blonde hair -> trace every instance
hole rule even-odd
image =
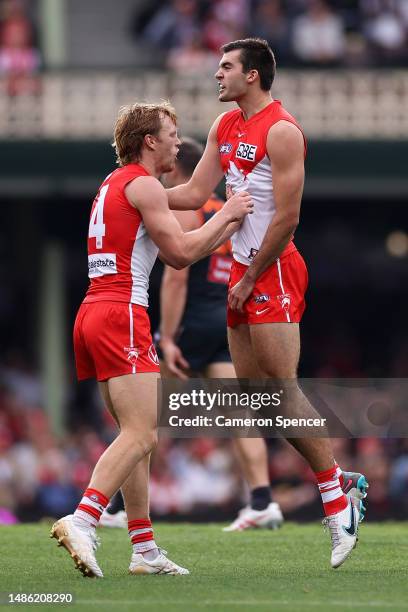
[[[162,121],[164,116],[168,116],[177,125],[177,117],[174,107],[167,101],[163,101],[159,104],[139,103],[125,106],[120,109],[114,130],[114,141],[112,145],[115,149],[119,166],[123,166],[130,163],[140,161],[144,137],[149,134],[157,136],[162,126]]]

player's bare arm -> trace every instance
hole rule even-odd
[[[220,246],[229,240],[236,231],[238,230],[242,223],[237,221],[235,221],[229,225],[225,231],[220,237],[214,244],[213,246],[213,250],[215,250]]]
[[[203,155],[194,172],[191,178],[187,183],[168,189],[167,190],[168,199],[170,208],[174,210],[194,210],[200,208],[209,198],[216,187],[223,177],[223,171],[220,163],[217,139],[217,131],[219,123],[223,115],[222,113],[215,121],[209,132],[205,149]]]
[[[214,246],[230,224],[235,221],[239,221],[252,210],[253,206],[249,194],[245,193],[237,194],[230,198],[221,210],[199,229],[184,233],[179,223],[168,207],[168,201],[166,191],[159,181],[153,177],[140,177],[129,183],[124,191],[130,203],[138,209],[141,214],[147,230],[151,238],[159,248],[167,262],[173,267],[180,269],[208,255],[214,250]]]
[[[162,351],[165,364],[169,371],[175,376],[181,379],[189,379],[184,370],[189,369],[189,364],[184,357],[181,350],[176,343],[176,335],[179,329],[185,308],[187,296],[188,280],[190,268],[186,267],[180,270],[177,270],[166,264],[163,275],[160,292],[160,346]],[[179,211],[174,213],[183,231],[186,232],[191,231],[200,227],[199,221],[196,211]]]
[[[304,180],[304,144],[303,135],[297,127],[285,121],[280,121],[270,128],[267,140],[267,150],[271,165],[273,180],[276,212],[268,228],[258,252],[241,281],[234,286],[229,294],[229,303],[231,308],[241,311],[244,303],[250,295],[257,279],[279,256],[291,239],[299,221],[300,209]]]

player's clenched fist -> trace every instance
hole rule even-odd
[[[250,194],[244,191],[243,192],[237,193],[231,196],[227,201],[223,208],[223,211],[230,216],[230,221],[241,221],[247,214],[251,214],[253,211],[253,203]]]

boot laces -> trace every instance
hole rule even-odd
[[[322,522],[325,532],[329,528],[331,539],[332,545],[332,549],[336,548],[340,543],[340,538],[339,534],[337,521],[335,516],[331,517],[326,517]]]

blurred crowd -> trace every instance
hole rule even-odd
[[[275,52],[279,65],[313,66],[317,67],[354,66],[403,65],[408,57],[407,37],[408,33],[408,0],[263,0],[175,0],[169,1],[157,0],[142,11],[138,11],[135,23],[136,35],[155,48],[163,50],[167,67],[181,72],[193,72],[197,70],[214,69],[218,62],[220,46],[232,40],[252,36],[266,38]]]
[[[98,458],[116,434],[115,425],[101,403],[94,382],[85,387],[86,393],[72,395],[67,433],[60,437],[54,435],[42,406],[42,389],[38,376],[21,359],[0,367],[0,525],[60,516],[71,512],[78,502]],[[241,480],[230,441],[221,439],[172,440],[162,437],[152,462],[151,507],[153,516],[173,519],[204,520],[228,520],[247,500],[247,493]],[[408,511],[408,440],[391,439],[383,440],[370,438],[356,440],[336,439],[334,443],[336,460],[346,469],[363,471],[370,481],[369,519],[405,518]],[[287,518],[298,520],[316,520],[321,514],[320,501],[313,474],[300,457],[284,440],[269,440],[270,473],[273,492]]]
[[[132,36],[135,43],[146,47],[152,63],[185,74],[214,71],[218,63],[220,46],[232,40],[249,36],[266,38],[275,52],[279,66],[316,67],[391,66],[406,65],[408,57],[408,0],[168,0],[135,1],[134,15],[124,36]],[[32,3],[27,0],[0,0],[0,77],[4,76],[7,92],[11,95],[39,92],[41,84],[38,72],[41,66],[41,39],[38,35],[38,3]],[[136,54],[135,65],[139,62]]]
[[[11,96],[22,94],[32,94],[38,92],[40,87],[40,81],[37,74],[40,67],[40,55],[36,44],[33,24],[29,17],[26,4],[20,0],[2,0],[0,4],[0,74],[5,80],[7,93]]]

